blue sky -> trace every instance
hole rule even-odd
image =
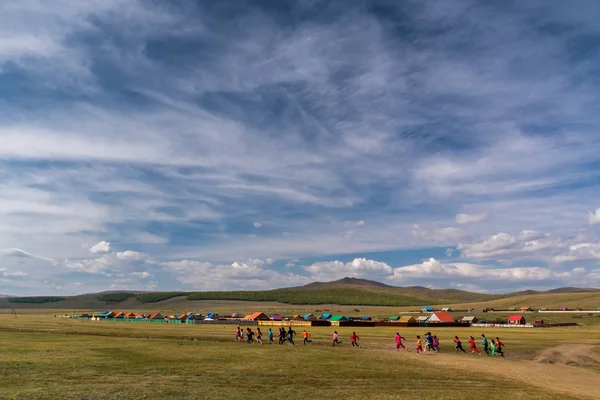
[[[126,0],[31,2],[4,4],[0,19],[0,294],[72,294],[106,290],[201,290],[274,288],[356,276],[400,286],[416,285],[496,292],[564,286],[600,286],[600,3],[593,1],[472,2],[468,1],[191,1],[174,4]]]

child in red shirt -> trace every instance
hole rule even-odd
[[[469,343],[470,345],[470,349],[471,353],[476,353],[480,355],[481,355],[481,353],[477,348],[476,343],[475,345],[475,340],[472,335],[471,337],[470,335]]]
[[[358,343],[356,342],[360,339],[359,338],[354,331],[350,337],[352,346],[353,347],[360,347]]]

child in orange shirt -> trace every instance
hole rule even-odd
[[[496,354],[500,354],[503,358],[504,357],[504,353],[502,349],[504,346],[504,344],[500,341],[499,337],[496,337]]]
[[[417,344],[416,353],[419,354],[419,353],[424,351],[423,347],[422,346],[422,342],[420,337],[418,334],[417,339]]]
[[[312,343],[312,340],[309,339],[310,335],[310,333],[305,330],[304,331],[302,335],[302,336],[304,340],[304,345],[308,343]]]
[[[359,340],[358,334],[357,336],[355,332],[354,331],[350,337],[352,346],[353,347],[360,347],[357,341]]]

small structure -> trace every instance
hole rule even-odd
[[[79,318],[89,318],[92,316],[88,315],[90,314],[84,313],[80,315]]]
[[[299,315],[300,314],[295,314],[294,316],[293,314],[292,320],[298,321],[303,320],[303,316]]]
[[[124,318],[129,319],[134,319],[138,316],[134,313],[132,312],[128,312],[130,313],[125,314]]]
[[[538,319],[534,321],[534,325],[542,325],[544,324],[544,320],[540,319]]]
[[[394,322],[399,321],[400,317],[398,316],[390,316],[389,318],[389,322],[390,321]]]
[[[370,321],[373,319],[369,316],[364,316],[360,319],[363,321]]]
[[[434,311],[433,307],[429,306],[423,306],[421,310],[421,312],[432,312]]]
[[[459,321],[462,323],[467,323],[471,324],[479,322],[478,321],[477,317],[473,316],[465,316]]]
[[[452,316],[447,312],[435,312],[431,314],[427,320],[427,322],[432,323],[454,323],[456,322]]]
[[[540,308],[539,312],[540,311],[548,311],[548,308]]]
[[[303,317],[304,320],[311,320],[315,319],[315,316],[311,313],[307,313],[309,314],[305,314]]]
[[[243,318],[243,320],[248,321],[257,321],[270,320],[270,318],[268,316],[261,312],[255,312],[255,313],[248,315]]]
[[[530,312],[534,310],[530,307],[526,306],[525,307],[521,307],[520,310],[522,312]]]
[[[560,308],[560,311],[568,311],[568,308],[563,306],[563,307]],[[600,311],[600,308],[599,309]]]
[[[320,318],[323,319],[329,319],[333,316],[332,315],[328,313],[325,313],[321,315]]]
[[[451,312],[452,310],[451,308],[447,307],[443,308],[442,307],[442,312]]]
[[[525,318],[523,316],[513,315],[515,316],[510,316],[508,319],[508,323],[514,325],[524,325],[526,322]]]
[[[399,322],[404,323],[414,323],[418,321],[414,318],[415,317],[409,315],[405,315],[400,318]]]
[[[216,313],[212,312],[208,312],[210,313],[207,313],[206,318],[209,319],[216,319],[218,317]]]
[[[422,322],[427,322],[428,316],[420,316],[418,317],[417,317],[415,322],[424,323]]]
[[[120,319],[125,317],[125,312],[117,312],[114,317],[116,319]]]
[[[577,307],[573,310],[575,311],[579,311],[577,312],[583,311],[581,308]]]
[[[270,319],[273,321],[283,321],[283,317],[282,316],[278,314],[273,314],[275,315],[271,315]]]
[[[330,318],[330,321],[333,322],[348,321],[349,319],[348,317],[344,316],[343,316],[337,315],[339,316],[334,316]]]
[[[164,319],[160,312],[156,312],[151,315],[150,315],[148,319],[153,319],[155,320]]]
[[[237,314],[239,313],[235,313],[235,312],[231,314],[231,318],[238,318],[241,316]]]

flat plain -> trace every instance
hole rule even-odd
[[[390,327],[366,328],[309,328],[314,342],[304,346],[299,335],[304,328],[297,327],[297,346],[235,343],[233,325],[184,325],[88,321],[54,317],[74,310],[18,310],[16,316],[9,310],[0,310],[0,340],[4,347],[0,355],[0,399],[172,399],[241,399],[272,398],[303,399],[307,398],[334,399],[482,399],[600,399],[600,387],[595,383],[600,377],[600,317],[594,316],[576,319],[581,324],[576,327],[523,329],[491,328],[398,328]],[[506,358],[454,353],[452,338],[458,334],[465,344],[470,334],[478,339],[482,332],[491,337],[499,336],[506,345]],[[428,329],[441,339],[441,353],[414,354],[415,335],[423,335]],[[235,307],[264,310],[266,303],[211,302],[202,306],[217,310]],[[397,330],[406,338],[410,352],[394,351],[394,336]],[[351,348],[348,337],[355,329],[360,337],[361,349]],[[342,346],[331,347],[333,329],[339,330]],[[544,318],[559,321],[574,317],[562,314],[545,314]],[[390,307],[368,309],[373,314],[392,315]],[[282,313],[309,309],[283,305]]]

